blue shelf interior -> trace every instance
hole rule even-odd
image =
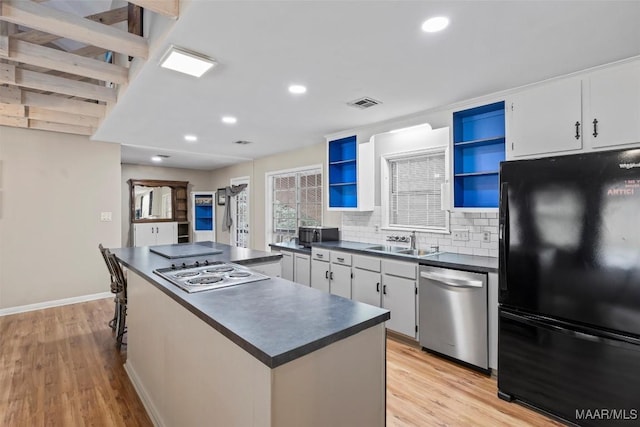
[[[194,227],[196,231],[209,231],[213,230],[213,209],[212,205],[195,205],[195,222]]]
[[[497,207],[497,201],[499,198],[499,173],[467,176],[460,177],[456,177],[454,181],[454,185],[455,203],[456,207],[465,207],[492,208]]]
[[[499,102],[454,113],[453,121],[454,129],[454,207],[494,208],[498,207],[499,195],[499,177],[498,173],[500,162],[505,161],[505,121],[504,102]]]
[[[454,174],[474,173],[485,171],[498,171],[500,162],[505,160],[505,142],[504,138],[498,138],[476,143],[456,145],[454,145]]]
[[[351,136],[329,142],[329,150],[329,207],[357,207],[357,143],[356,136]]]
[[[357,187],[355,183],[354,184],[340,185],[336,185],[330,186],[329,191],[329,206],[332,207],[357,208]]]

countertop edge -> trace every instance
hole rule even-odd
[[[482,273],[498,273],[498,266],[494,267],[486,265],[460,262],[448,260],[437,260],[438,255],[430,257],[419,257],[403,254],[397,254],[389,252],[372,251],[364,249],[340,246],[339,242],[313,243],[312,247],[346,252],[381,258],[391,259],[399,261],[414,262],[422,265],[463,270],[468,271]],[[488,263],[489,258],[497,263],[497,259],[493,258],[450,253],[440,254],[450,257],[473,257]],[[288,251],[296,251],[295,249],[284,246],[280,246],[276,243],[269,246]],[[362,244],[361,242],[347,242]],[[309,251],[304,253],[311,253],[311,249]]]

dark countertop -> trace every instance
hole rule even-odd
[[[426,265],[438,267],[458,269],[475,272],[486,273],[498,273],[498,259],[493,257],[489,257],[447,253],[442,253],[425,257],[418,257],[413,255],[393,253],[395,252],[372,251],[366,248],[377,245],[373,243],[369,243],[346,241],[331,241],[329,242],[313,243],[313,247],[321,248],[331,250],[338,250],[366,255],[405,261],[416,262],[422,265]],[[270,246],[278,249],[302,252],[298,245],[289,242],[272,244]],[[391,246],[400,246],[390,241],[384,244]],[[305,253],[311,253],[308,248]]]
[[[275,243],[269,244],[270,247],[276,249],[305,254],[311,254],[311,248],[305,247],[295,242],[284,242],[280,243]]]
[[[390,319],[389,311],[366,304],[356,302],[282,279],[276,278],[230,287],[190,294],[153,273],[155,269],[169,266],[173,263],[192,263],[197,260],[222,261],[248,265],[261,262],[278,261],[282,255],[208,242],[196,243],[222,250],[222,254],[175,259],[168,259],[152,252],[146,247],[111,249],[123,264],[143,277],[174,300],[269,367],[274,368]]]

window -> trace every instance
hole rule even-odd
[[[274,242],[288,241],[297,234],[299,226],[316,226],[322,224],[322,170],[319,166],[311,168],[285,172],[279,172],[268,175],[268,182],[271,194],[270,211],[270,228],[267,232],[267,242]]]
[[[424,150],[419,152],[401,153],[383,157],[383,211],[386,216],[385,226],[392,228],[419,229],[431,231],[448,231],[449,225],[449,216],[442,206],[442,188],[446,180],[446,149],[443,147],[432,150]]]

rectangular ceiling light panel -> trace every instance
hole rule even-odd
[[[216,65],[216,61],[203,55],[180,48],[172,45],[162,59],[160,63],[161,67],[169,69],[197,77],[201,77],[203,74]]]

